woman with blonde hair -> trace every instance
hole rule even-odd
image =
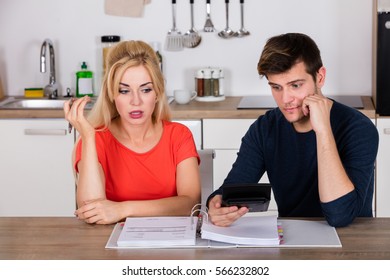
[[[160,70],[157,57],[153,49],[147,44],[141,41],[123,41],[111,49],[106,58],[106,73],[104,77],[101,92],[91,112],[85,118],[84,107],[91,100],[87,96],[74,101],[71,107],[68,101],[64,106],[65,117],[80,134],[73,153],[73,161],[77,185],[77,201],[78,209],[74,212],[78,218],[88,223],[105,224],[115,223],[127,217],[148,216],[189,215],[192,208],[200,199],[199,159],[191,132],[183,125],[171,121],[169,106],[166,99],[163,75]]]

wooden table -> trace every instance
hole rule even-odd
[[[105,245],[113,229],[113,225],[89,225],[72,217],[55,217],[29,218],[1,217],[0,222],[0,260],[29,260],[33,259],[40,260],[52,259],[63,260],[89,260],[164,259],[170,260],[175,259],[189,260],[194,259],[208,260],[235,259],[262,259],[266,260],[291,259],[300,260],[304,259],[327,260],[346,259],[350,260],[355,259],[385,259],[390,260],[390,218],[359,218],[350,226],[337,229],[343,248],[265,248],[201,249],[105,249]]]

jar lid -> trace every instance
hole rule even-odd
[[[212,75],[211,73],[213,79],[218,79],[220,77],[219,73],[219,69],[215,69],[211,70]]]
[[[115,42],[119,42],[120,40],[120,36],[116,35],[104,35],[106,36],[101,36],[101,42],[105,43],[112,42],[110,43]]]
[[[210,79],[211,77],[211,70],[209,69],[203,69],[204,78],[206,79]]]
[[[200,79],[204,78],[203,70],[199,69],[201,70],[197,70],[196,74],[196,78]]]

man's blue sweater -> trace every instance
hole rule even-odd
[[[374,165],[377,153],[379,137],[377,130],[371,120],[358,111],[334,101],[331,111],[331,126],[341,160],[347,174],[354,185],[355,189],[349,193],[331,202],[321,203],[319,198],[317,161],[316,138],[315,132],[300,133],[296,132],[292,124],[288,122],[278,108],[269,111],[254,122],[242,139],[242,143],[236,160],[223,185],[238,183],[256,183],[267,172],[278,208],[280,217],[325,217],[329,224],[333,226],[345,226],[352,222],[355,217],[371,217],[374,180]],[[210,197],[221,193],[221,188],[213,193]]]

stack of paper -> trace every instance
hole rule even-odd
[[[219,227],[204,221],[202,226],[201,233],[202,238],[221,242],[245,245],[256,245],[260,246],[279,245],[280,240],[279,239],[277,224],[277,216],[244,216],[239,219],[228,227]]]
[[[196,241],[196,235],[197,217],[149,217],[145,218],[127,218],[122,230],[117,241],[117,245],[120,247],[159,247],[191,245],[195,245]]]

